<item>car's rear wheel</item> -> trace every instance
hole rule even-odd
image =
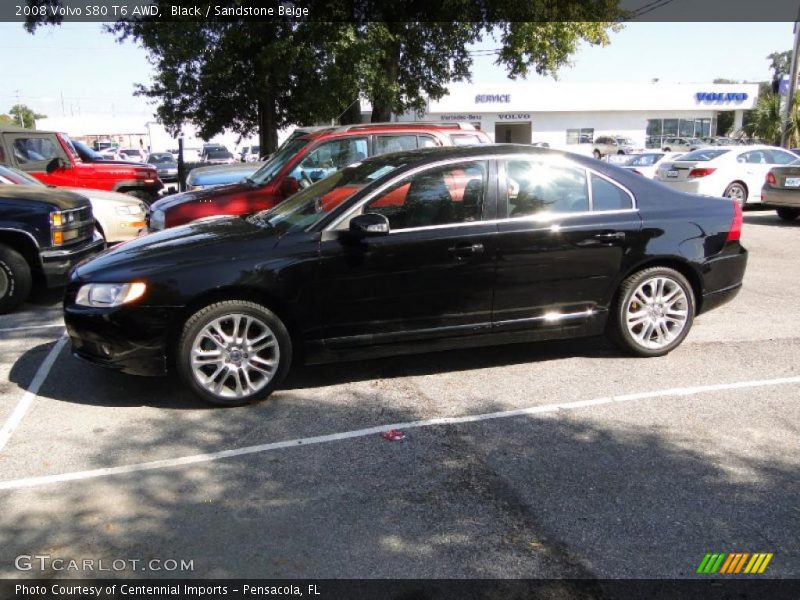
[[[32,286],[32,276],[30,267],[24,257],[12,248],[0,244],[0,314],[10,312],[25,300],[30,293]]]
[[[744,184],[737,182],[732,182],[725,190],[723,195],[736,201],[743,207],[747,203],[748,191]]]
[[[288,373],[292,356],[291,338],[285,326],[275,314],[261,304],[240,300],[228,300],[209,305],[192,315],[185,324],[178,347],[177,365],[181,377],[198,396],[211,403],[227,406],[239,406],[266,398]]]
[[[601,154],[599,150],[595,149],[593,152],[593,154],[594,158],[599,160],[601,158]]]
[[[692,288],[686,278],[676,270],[665,267],[651,267],[633,274],[622,283],[608,323],[608,336],[624,351],[639,356],[650,357],[666,355],[684,340],[692,325],[695,313],[695,300]]]
[[[793,221],[800,217],[800,209],[796,208],[784,207],[775,209],[778,215],[781,219],[788,221]]]

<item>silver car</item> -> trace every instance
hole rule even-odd
[[[663,140],[662,150],[666,152],[675,151],[683,151],[683,152],[695,150],[695,149],[710,145],[697,138],[675,137],[670,137]]]

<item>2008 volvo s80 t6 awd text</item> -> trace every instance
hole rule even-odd
[[[76,356],[135,375],[176,371],[194,392],[215,404],[238,405],[266,397],[280,382],[296,357],[311,363],[405,352],[607,334],[624,350],[638,356],[660,356],[676,348],[688,334],[695,316],[732,299],[740,289],[748,255],[739,242],[742,223],[740,206],[729,199],[691,196],[590,158],[526,146],[500,145],[416,150],[361,161],[305,189],[274,208],[248,217],[219,217],[152,234],[114,248],[74,269],[64,300],[65,319]]]

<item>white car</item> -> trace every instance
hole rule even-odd
[[[89,199],[91,203],[93,215],[99,232],[105,239],[107,243],[114,243],[126,241],[136,238],[141,230],[145,229],[145,216],[147,208],[144,203],[131,195],[108,191],[91,189],[62,187],[61,189],[76,193]],[[0,185],[32,185],[45,187],[43,183],[26,173],[12,168],[0,165]]]
[[[618,166],[630,170],[651,179],[655,178],[658,167],[664,162],[676,160],[685,153],[679,152],[666,152],[657,150],[643,152],[639,154],[625,156],[626,160]]]
[[[691,193],[713,196],[725,196],[736,200],[742,204],[761,202],[761,189],[767,174],[772,166],[788,164],[798,159],[796,155],[782,148],[763,145],[742,146],[706,147],[692,151],[681,156],[679,160],[663,162],[658,168],[655,179],[676,189]]]

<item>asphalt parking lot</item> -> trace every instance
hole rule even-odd
[[[774,552],[765,577],[800,578],[800,301],[797,290],[800,260],[800,224],[786,224],[769,211],[748,211],[742,240],[751,253],[744,289],[734,302],[699,318],[685,343],[665,358],[628,359],[599,339],[472,350],[295,369],[280,391],[261,404],[235,409],[214,409],[194,399],[173,379],[132,378],[77,362],[63,344],[58,293],[40,293],[21,310],[0,319],[0,576],[99,576],[108,574],[15,568],[15,557],[36,554],[65,559],[192,560],[193,571],[142,571],[128,566],[117,575],[203,577],[384,577],[419,578],[570,577],[690,578],[706,552]],[[387,442],[378,433],[400,423],[406,438]]]

